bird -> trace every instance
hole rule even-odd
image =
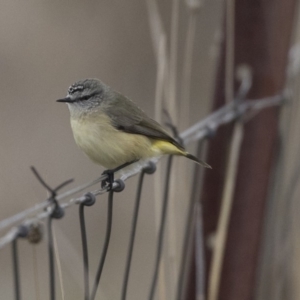
[[[70,121],[74,139],[79,148],[94,162],[106,168],[105,173],[110,175],[110,181],[113,181],[113,174],[117,171],[131,164],[167,154],[183,156],[207,168],[212,168],[207,164],[186,151],[184,147],[167,132],[160,124],[150,117],[130,99],[110,87],[98,79],[88,78],[76,82],[70,86],[66,97],[55,101],[67,104],[70,112]]]

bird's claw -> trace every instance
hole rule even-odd
[[[102,180],[101,184],[101,188],[103,189],[106,188],[108,192],[109,191],[112,190],[114,181],[114,170],[106,170],[101,174],[103,175],[107,175],[107,178],[103,180]]]

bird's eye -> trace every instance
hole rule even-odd
[[[85,95],[81,95],[79,98],[80,102],[81,101],[89,100],[90,98],[97,97],[97,99],[98,99],[102,97],[102,91],[98,92],[100,91],[95,91],[95,92]]]
[[[85,88],[81,85],[77,85],[75,86],[73,85],[69,87],[68,92],[69,94],[73,94],[78,91],[81,91]]]
[[[87,95],[80,97],[81,102],[82,101],[87,100],[92,96],[90,95]]]

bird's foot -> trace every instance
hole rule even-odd
[[[104,171],[102,174],[103,175],[107,175],[107,178],[103,180],[102,179],[101,185],[102,189],[107,188],[108,191],[112,190],[114,181],[114,173],[134,163],[138,161],[138,159],[133,161],[125,163],[113,169],[109,169]]]
[[[105,187],[108,191],[112,190],[114,181],[114,174],[115,170],[114,169],[112,170],[106,170],[101,174],[103,175],[107,175],[107,178],[103,180],[102,180],[101,184],[101,188],[104,189]]]

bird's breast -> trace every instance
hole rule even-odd
[[[109,118],[104,114],[99,114],[96,116],[87,116],[79,118],[71,118],[71,125],[74,137],[76,143],[85,153],[91,160],[107,168],[111,169],[119,166],[127,162],[130,162],[138,159],[151,157],[160,154],[158,153],[154,153],[152,147],[152,141],[148,138],[141,135],[131,134],[120,131],[113,127]]]

